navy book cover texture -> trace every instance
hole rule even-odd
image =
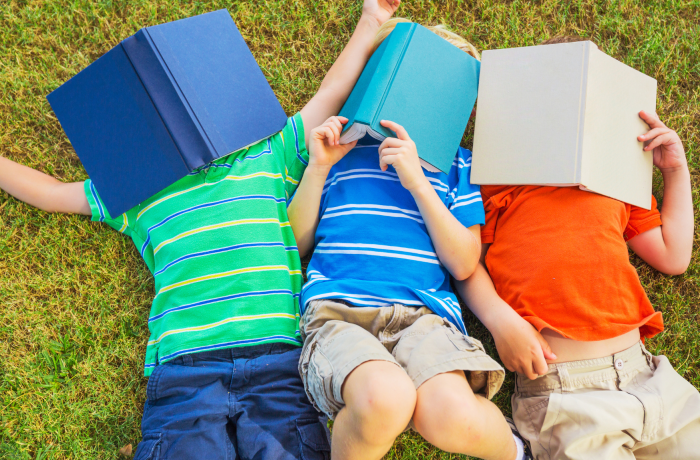
[[[122,42],[46,97],[111,215],[117,216],[156,194],[197,168],[276,133],[285,126],[286,115],[226,9],[142,29]]]

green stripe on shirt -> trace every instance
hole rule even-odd
[[[301,344],[299,330],[299,295],[303,281],[296,243],[287,215],[287,200],[295,191],[308,161],[301,115],[296,113],[281,132],[248,148],[219,159],[185,177],[126,213],[114,218],[109,215],[93,183],[89,179],[85,184],[85,191],[92,210],[92,220],[104,222],[132,239],[154,277],[156,293],[149,317],[149,337],[145,362],[145,375],[149,376],[156,365],[187,353],[273,342]]]

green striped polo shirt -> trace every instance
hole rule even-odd
[[[302,343],[299,331],[299,293],[303,283],[301,265],[295,240],[287,215],[287,201],[294,192],[308,161],[301,115],[297,114],[290,118],[281,132],[250,147],[221,158],[190,174],[124,214],[114,218],[109,215],[92,181],[85,181],[85,191],[92,210],[92,220],[103,222],[131,238],[155,279],[155,294],[148,322],[150,335],[145,358],[145,375],[149,376],[155,366],[183,354],[272,342]]]

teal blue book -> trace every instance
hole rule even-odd
[[[479,61],[429,30],[415,23],[399,23],[372,55],[340,113],[349,119],[341,136],[341,143],[348,143],[368,135],[380,141],[388,137],[397,137],[394,132],[380,125],[381,120],[390,120],[402,125],[415,143],[420,158],[434,168],[447,173],[452,165],[477,97],[480,67]]]

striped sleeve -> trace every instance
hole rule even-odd
[[[483,225],[485,221],[485,217],[481,194],[479,185],[471,184],[470,180],[471,164],[471,153],[467,150],[460,148],[450,173],[450,185],[451,189],[446,198],[446,204],[448,208],[452,213],[466,228],[475,225]]]
[[[279,135],[282,145],[282,149],[275,149],[275,153],[281,165],[284,165],[285,190],[288,199],[293,195],[302,177],[308,162],[309,157],[305,142],[305,134],[301,113],[297,113],[289,118],[286,125]]]
[[[131,210],[115,218],[111,218],[92,181],[89,179],[85,181],[84,186],[86,197],[90,206],[92,215],[91,220],[105,223],[114,229],[132,238],[136,246],[140,248],[144,241],[134,230],[130,224],[136,221],[136,213]]]

